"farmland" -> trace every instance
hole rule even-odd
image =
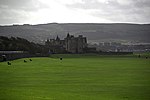
[[[29,62],[29,58],[24,58],[12,61],[10,61],[12,65],[9,65],[5,62],[0,62],[0,100],[150,100],[150,59],[140,58],[133,56],[110,56],[88,55],[52,55],[51,57],[31,58],[33,60]],[[64,58],[61,60],[58,58],[60,57]],[[23,62],[25,60],[28,62]]]

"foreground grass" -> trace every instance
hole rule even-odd
[[[33,61],[30,62],[29,59],[26,59],[29,62],[25,63],[23,61],[24,59],[21,59],[13,61],[11,66],[8,66],[6,62],[0,63],[0,100],[150,100],[150,59],[138,58],[134,57],[110,56],[112,57],[106,56],[89,56],[83,57],[78,55],[74,57],[71,55],[65,56],[67,55],[56,55],[51,58],[32,58]],[[60,56],[64,58],[61,62],[58,57],[60,57]]]

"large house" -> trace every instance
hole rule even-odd
[[[60,39],[57,35],[56,39],[51,39],[46,41],[45,44],[47,46],[48,46],[50,52],[55,53],[61,53],[65,52],[74,53],[84,53],[85,51],[86,46],[87,48],[87,41],[86,37],[84,37],[81,35],[77,36],[79,37],[73,37],[75,36],[71,35],[68,33],[65,39],[64,37],[64,40],[60,40]]]

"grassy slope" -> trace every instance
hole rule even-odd
[[[6,62],[0,64],[0,100],[150,100],[150,59],[139,58],[129,57],[118,57],[114,56],[110,57],[87,56],[82,57],[78,55],[75,58],[70,55],[64,57],[62,62],[55,56],[57,58],[31,58],[34,60],[31,62],[24,63],[22,59],[12,61],[12,65],[10,66],[7,65]],[[56,55],[59,56],[61,55]]]

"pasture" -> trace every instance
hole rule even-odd
[[[103,56],[93,55],[88,56],[76,55],[77,56],[71,55],[54,55],[54,56],[42,58],[32,58],[31,57],[32,61],[28,60],[31,58],[26,58],[10,61],[12,65],[8,65],[7,62],[0,62],[0,100],[150,100],[150,59],[139,58],[132,56]],[[61,60],[58,58],[60,57],[64,58]],[[28,62],[24,62],[25,59]]]

